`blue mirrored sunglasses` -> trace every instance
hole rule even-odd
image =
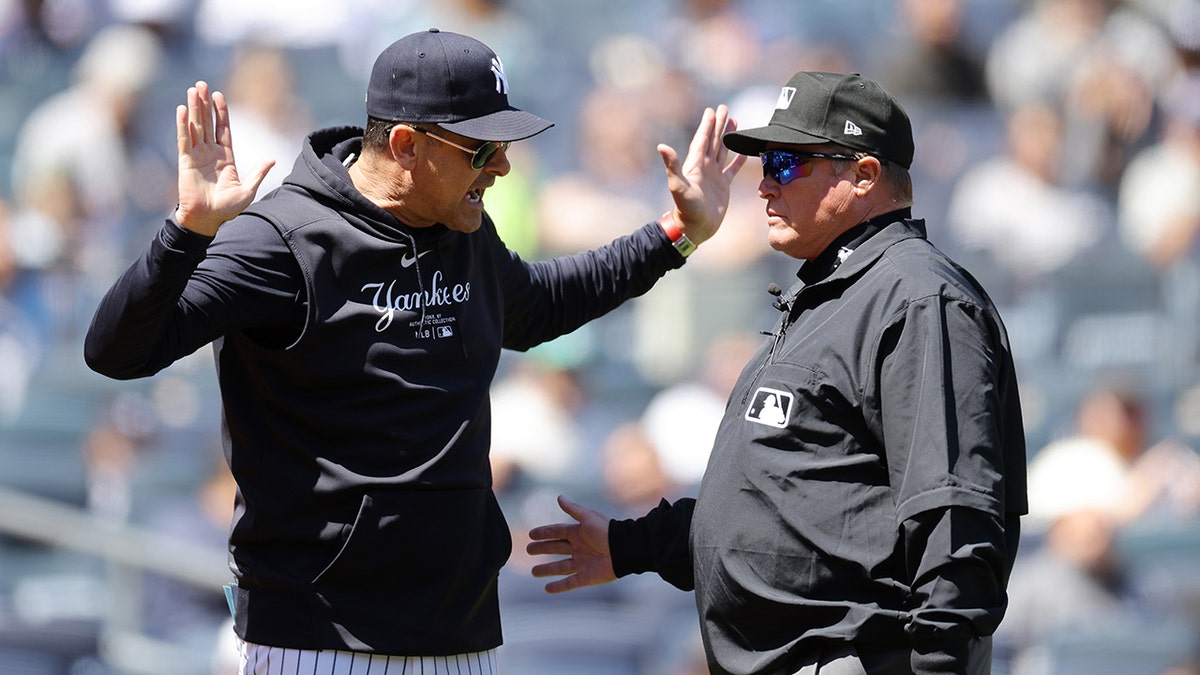
[[[783,186],[798,178],[806,177],[812,174],[811,159],[826,159],[855,160],[860,159],[862,155],[855,155],[835,153],[827,153],[781,150],[770,150],[762,152],[759,156],[762,162],[763,176],[770,177]]]

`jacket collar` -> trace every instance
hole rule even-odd
[[[909,238],[927,238],[924,220],[911,218],[911,208],[906,207],[881,215],[852,227],[837,238],[820,254],[802,265],[797,274],[802,286],[810,286],[823,282],[852,277],[871,265],[894,243]]]

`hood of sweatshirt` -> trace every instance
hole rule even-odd
[[[410,227],[360,193],[350,179],[348,168],[358,157],[361,152],[363,128],[353,126],[340,126],[315,131],[307,137],[289,175],[285,179],[280,189],[296,188],[306,191],[314,198],[343,215],[351,225],[387,240],[400,241],[433,241],[451,232],[441,224],[420,228]]]

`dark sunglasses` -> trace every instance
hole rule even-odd
[[[471,149],[439,136],[428,130],[414,126],[409,128],[471,155],[471,165],[473,169],[480,170],[487,164],[498,151],[507,151],[511,142],[497,142],[489,141],[485,142],[477,148]]]
[[[863,155],[779,150],[769,150],[760,153],[764,177],[770,177],[780,184],[785,185],[796,179],[811,175],[813,168],[811,159],[859,160]]]

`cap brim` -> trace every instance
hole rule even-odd
[[[752,156],[758,156],[766,147],[770,143],[793,145],[804,145],[828,143],[830,140],[801,131],[778,125],[767,125],[767,126],[735,131],[725,134],[722,139],[725,146],[735,153]]]
[[[553,126],[553,123],[525,111],[514,109],[509,109],[458,122],[446,122],[438,123],[439,127],[463,136],[479,140],[504,142],[523,140],[536,135]]]

